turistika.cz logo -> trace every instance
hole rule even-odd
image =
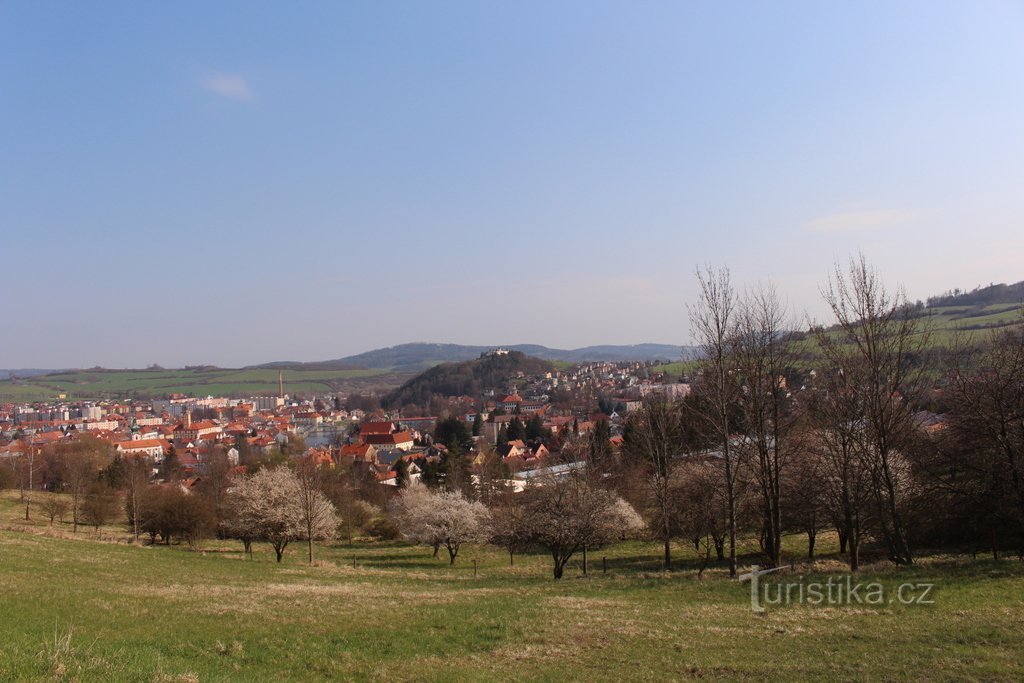
[[[740,576],[739,581],[750,581],[751,610],[755,613],[764,613],[768,608],[788,605],[835,606],[880,606],[896,603],[904,605],[934,605],[933,597],[934,583],[901,583],[893,589],[879,582],[860,582],[850,575],[830,577],[823,581],[806,581],[802,575],[795,581],[769,583],[760,581],[760,577],[779,571],[782,567],[765,569],[753,564],[750,572]]]

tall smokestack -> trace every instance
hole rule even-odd
[[[279,398],[284,398],[283,385],[283,371],[279,370]]]

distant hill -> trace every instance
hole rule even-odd
[[[64,372],[66,370],[50,369],[26,368],[19,368],[15,369],[0,369],[0,379],[19,378],[24,378],[60,372]]]
[[[378,349],[334,360],[310,364],[289,365],[278,363],[267,364],[258,367],[293,367],[314,365],[324,368],[398,368],[414,366],[425,367],[444,362],[455,362],[476,359],[480,354],[497,346],[483,346],[431,343],[409,343],[391,347]],[[556,349],[534,344],[501,345],[507,349],[545,360],[576,363],[592,361],[674,361],[682,358],[684,347],[677,345],[655,344],[648,343],[633,345],[609,345],[591,346],[570,350]]]
[[[426,405],[435,396],[454,396],[463,395],[476,396],[489,388],[507,386],[519,372],[529,375],[543,374],[554,370],[554,365],[549,361],[528,356],[518,351],[512,351],[503,355],[489,355],[466,361],[436,365],[404,383],[383,398],[385,405],[396,406],[412,404]]]

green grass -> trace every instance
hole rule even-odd
[[[361,542],[318,548],[319,566],[305,566],[300,547],[290,548],[282,565],[274,564],[270,550],[259,545],[253,561],[243,558],[239,544],[210,542],[201,553],[175,547],[145,547],[96,542],[94,531],[81,531],[74,540],[66,529],[51,532],[39,525],[0,532],[0,680],[439,680],[667,680],[692,678],[774,680],[876,679],[1011,680],[1024,677],[1024,570],[1019,563],[938,558],[906,571],[870,566],[862,578],[892,585],[903,580],[938,582],[934,607],[782,607],[758,617],[750,613],[748,588],[725,578],[719,567],[698,581],[692,567],[673,573],[658,572],[658,547],[647,543],[628,543],[594,552],[591,576],[581,578],[577,561],[561,583],[550,580],[546,556],[522,555],[511,569],[503,551],[486,547],[466,548],[455,567],[430,557],[430,550],[397,542]],[[0,523],[9,530],[20,524],[15,493],[0,498]],[[600,557],[608,557],[609,574],[600,572]],[[694,559],[682,546],[676,551],[690,564]],[[112,526],[104,536],[124,535]]]
[[[661,373],[665,373],[666,377],[670,379],[678,379],[681,375],[692,373],[700,364],[696,361],[679,361],[670,363],[663,363],[652,366],[649,370],[650,374]]]
[[[217,369],[211,370],[182,369],[178,370],[88,370],[39,376],[17,381],[8,380],[0,381],[0,400],[51,400],[64,393],[71,399],[110,397],[159,397],[174,393],[199,396],[247,396],[278,393],[278,371],[273,369]],[[367,385],[397,386],[405,375],[397,376],[388,369],[355,369],[300,370],[282,370],[285,388],[288,393],[330,393]]]

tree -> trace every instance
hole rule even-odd
[[[58,470],[57,478],[70,495],[73,529],[75,533],[82,520],[81,513],[86,494],[90,486],[98,479],[100,470],[113,459],[112,447],[107,443],[91,436],[86,435],[69,444],[62,444],[53,450]]]
[[[949,438],[952,447],[939,450],[949,455],[941,461],[942,468],[931,468],[930,472],[952,496],[958,507],[969,506],[976,520],[985,523],[994,548],[998,546],[998,529],[1015,536],[1024,557],[1024,328],[992,333],[979,344],[971,345],[959,338],[953,350],[948,394],[951,408]]]
[[[38,456],[37,449],[25,439],[23,452],[15,460],[14,470],[21,492],[21,498],[25,508],[24,516],[27,522],[30,518],[30,511],[32,499],[32,493],[36,485],[36,479],[42,467],[42,463]]]
[[[392,468],[396,476],[396,487],[399,489],[407,488],[410,482],[410,478],[408,464],[404,458],[400,457],[395,462]]]
[[[829,370],[820,380],[822,386],[808,393],[807,409],[813,436],[808,444],[809,455],[819,472],[822,503],[838,533],[841,553],[846,551],[851,573],[859,570],[861,541],[871,518],[869,508],[871,484],[870,462],[862,453],[865,447],[862,402],[865,396],[848,385],[852,378],[834,370]]]
[[[214,523],[212,511],[208,502],[200,496],[185,491],[176,485],[148,485],[139,493],[138,512],[139,527],[155,542],[158,535],[165,544],[170,545],[175,537],[183,538],[191,548],[197,547],[198,542],[210,529]]]
[[[120,506],[116,493],[108,486],[106,482],[101,480],[91,483],[83,500],[81,512],[82,521],[95,527],[98,534],[100,527],[110,522],[116,514]]]
[[[128,524],[137,543],[142,530],[138,513],[141,503],[141,497],[150,479],[150,468],[142,458],[130,457],[125,463],[124,481],[125,495],[125,507]]]
[[[707,566],[713,548],[719,561],[725,559],[725,546],[729,525],[729,508],[719,464],[705,458],[690,456],[672,471],[670,486],[676,500],[680,502],[678,524],[680,534],[691,541],[702,558],[698,576],[702,575]]]
[[[523,425],[518,416],[514,416],[508,424],[506,431],[506,437],[508,441],[521,440],[525,437],[525,430]]]
[[[689,310],[691,328],[702,357],[700,378],[695,389],[701,394],[702,401],[697,405],[707,408],[694,413],[716,437],[720,450],[723,480],[728,510],[729,570],[732,577],[737,575],[736,551],[738,484],[739,465],[732,447],[734,420],[731,413],[737,392],[736,383],[731,373],[733,349],[736,327],[735,319],[737,300],[728,269],[715,270],[709,267],[696,273],[700,289],[698,300]]]
[[[600,419],[596,423],[589,437],[588,448],[588,466],[594,470],[602,473],[608,471],[612,465],[611,461],[613,456],[610,440],[611,434],[609,421],[605,419]]]
[[[808,543],[807,558],[813,561],[817,534],[822,527],[824,518],[823,489],[823,476],[821,459],[809,448],[795,452],[790,465],[790,473],[783,482],[782,487],[783,507],[786,526],[806,534]]]
[[[224,522],[227,514],[227,507],[228,491],[232,483],[231,474],[232,466],[226,450],[223,446],[218,445],[211,448],[205,459],[199,480],[194,488],[195,492],[208,502],[215,521],[215,526],[218,534],[222,535]]]
[[[324,514],[316,514],[312,528],[307,523],[302,504],[303,496],[301,483],[295,473],[283,466],[273,469],[262,469],[249,477],[238,481],[230,490],[232,516],[227,528],[238,538],[247,544],[254,540],[261,540],[269,543],[275,551],[277,562],[281,562],[285,550],[292,540],[305,539],[308,535],[316,538],[329,536],[337,525],[330,502],[330,515],[314,494],[308,499],[318,501],[318,510],[322,510]]]
[[[454,564],[462,545],[466,543],[485,542],[489,536],[489,512],[483,504],[467,500],[459,491],[432,491],[426,487],[414,485],[401,493],[395,501],[395,512],[401,531],[407,538],[433,547],[435,558],[440,546],[444,545],[449,554],[450,564]]]
[[[907,492],[901,486],[910,482],[901,474],[900,454],[915,436],[912,404],[924,366],[923,357],[930,338],[924,320],[916,314],[902,290],[891,293],[884,286],[877,272],[862,254],[844,269],[838,265],[822,295],[833,314],[838,329],[835,335],[820,330],[816,336],[824,356],[833,367],[848,378],[847,385],[861,400],[864,441],[863,454],[871,474],[872,495],[878,512],[879,527],[893,563],[905,565],[914,563],[902,507]]]
[[[535,414],[527,420],[525,427],[525,438],[530,441],[537,440],[548,440],[552,437],[550,430],[544,428],[543,420],[539,414]]]
[[[535,483],[525,492],[530,540],[550,552],[553,563],[553,575],[556,580],[562,578],[566,564],[576,552],[621,539],[626,534],[643,527],[643,520],[630,505],[614,494],[593,484],[585,475],[575,473],[563,478],[547,477]]]
[[[786,333],[793,325],[787,323],[785,309],[772,286],[761,286],[740,298],[732,353],[734,374],[741,387],[736,400],[742,415],[743,430],[737,451],[753,478],[760,499],[759,503],[763,541],[767,566],[778,567],[781,560],[783,481],[788,461],[799,448],[795,433],[800,416],[787,385],[787,379],[794,375],[794,364]]]
[[[57,494],[51,494],[39,503],[40,508],[49,519],[50,526],[52,527],[56,519],[62,520],[68,511],[70,506],[67,500],[63,495]]]
[[[477,411],[474,417],[472,428],[472,436],[477,437],[481,435],[481,431],[483,426],[483,421],[481,412]]]
[[[671,568],[671,541],[678,533],[678,502],[670,485],[673,466],[685,446],[680,408],[663,400],[646,401],[641,409],[631,416],[624,431],[623,451],[630,459],[641,464],[646,482],[651,515],[651,528],[657,538],[662,541],[664,550],[663,565],[666,570]]]
[[[175,447],[171,445],[165,454],[160,467],[160,475],[163,480],[167,482],[176,482],[181,479],[183,472]]]
[[[434,436],[436,443],[444,444],[448,449],[466,452],[472,447],[473,441],[471,434],[464,421],[455,416],[451,415],[439,421],[436,426]]]
[[[506,491],[495,498],[495,503],[491,508],[491,533],[490,542],[503,548],[509,553],[510,566],[514,566],[514,555],[526,549],[530,542],[530,531],[524,497],[521,493]]]
[[[313,563],[313,542],[331,539],[335,537],[339,523],[335,508],[323,492],[323,480],[320,467],[313,459],[307,456],[296,461],[295,474],[298,484],[300,514],[303,536],[307,543],[309,565]]]

